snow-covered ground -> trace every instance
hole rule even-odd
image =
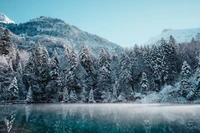
[[[186,100],[188,99],[180,95],[180,83],[177,83],[174,87],[169,85],[170,86],[167,86],[163,87],[163,88],[160,92],[156,92],[154,91],[150,92],[146,95],[143,95],[139,93],[137,93],[133,96],[137,99],[136,102],[137,103],[200,103],[200,99],[198,98],[197,98],[194,100]]]

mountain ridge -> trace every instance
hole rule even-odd
[[[82,44],[85,43],[95,54],[99,54],[100,50],[103,48],[108,51],[111,52],[120,52],[124,49],[122,47],[101,37],[97,35],[93,34],[83,31],[75,26],[67,24],[66,22],[60,19],[51,17],[41,16],[42,17],[32,19],[24,23],[16,24],[8,24],[4,23],[4,26],[10,30],[11,32],[20,37],[26,42],[23,44],[27,46],[20,45],[20,47],[31,47],[26,44],[34,42],[35,43],[40,42],[42,46],[47,46],[48,48],[46,49],[50,50],[50,54],[51,53],[53,49],[57,48],[58,51],[63,51],[63,48],[67,46],[68,47],[74,47],[78,50],[80,50]]]
[[[146,42],[143,44],[148,45],[146,44],[150,45],[155,44],[160,40],[162,39],[160,38],[164,38],[165,40],[169,40],[170,35],[172,35],[178,43],[186,43],[191,41],[193,37],[196,40],[200,40],[200,27],[196,28],[192,28],[184,29],[164,29],[159,35],[152,37]]]

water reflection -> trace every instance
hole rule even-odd
[[[0,105],[0,133],[6,133],[8,132],[13,133],[70,133],[135,133],[153,133],[157,132],[162,133],[178,133],[176,132],[186,133],[190,132],[192,133],[196,133],[200,132],[200,105],[161,105],[157,104],[153,105],[121,104],[43,104],[33,105],[27,104],[29,105]]]

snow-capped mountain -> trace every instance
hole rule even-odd
[[[16,23],[13,21],[5,15],[2,13],[0,13],[0,23],[4,23],[7,24],[14,23],[12,24]]]
[[[76,27],[72,25],[70,25],[66,23],[62,20],[55,18],[54,18],[42,16],[40,18],[32,19],[26,23],[5,25],[10,31],[17,35],[21,37],[21,39],[26,42],[19,46],[28,49],[36,45],[31,45],[38,42],[39,42],[48,49],[50,53],[55,49],[59,52],[63,51],[63,48],[66,46],[70,47],[74,46],[78,51],[81,47],[82,43],[84,43],[94,52],[92,53],[98,54],[102,48],[111,52],[119,52],[123,50],[120,46],[109,41],[96,35],[91,34],[87,32],[83,31]]]
[[[174,37],[178,43],[190,42],[193,39],[191,38],[198,39],[199,41],[200,37],[199,39],[200,33],[200,28],[192,28],[190,29],[165,29],[161,32],[162,33],[158,35],[149,39],[146,43],[145,41],[145,44],[149,44],[150,45],[154,44],[158,41],[162,39],[160,38],[165,38],[163,39],[168,40],[171,34]]]

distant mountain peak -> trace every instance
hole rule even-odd
[[[188,29],[164,29],[159,35],[152,37],[146,42],[144,43],[145,45],[148,44],[148,45],[157,44],[157,42],[161,40],[161,38],[163,38],[168,41],[171,34],[173,36],[178,43],[186,43],[191,41],[193,37],[194,38],[196,39],[194,40],[199,40],[200,28],[190,28]]]
[[[163,32],[167,32],[173,29],[163,29],[164,30],[161,32],[165,33]]]
[[[6,14],[1,13],[0,14],[0,23],[7,23],[5,24],[16,23],[5,15]]]

